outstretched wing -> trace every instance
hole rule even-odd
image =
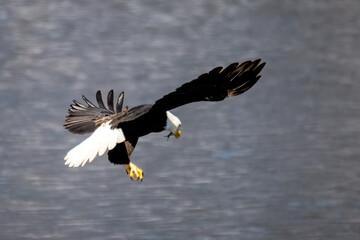
[[[82,104],[75,100],[73,100],[74,104],[71,104],[66,117],[66,124],[63,126],[72,133],[77,134],[84,134],[94,132],[96,128],[100,126],[103,123],[118,117],[123,114],[123,108],[124,92],[121,92],[114,106],[114,93],[112,89],[107,96],[107,107],[103,101],[101,91],[97,91],[96,96],[97,102],[99,106],[95,105],[84,96],[82,96],[83,100],[86,102],[87,106]]]
[[[66,160],[66,165],[73,167],[83,166],[86,162],[91,162],[97,155],[102,156],[106,151],[114,149],[116,145],[125,141],[125,137],[121,128],[116,128],[117,125],[112,124],[114,119],[121,118],[127,111],[127,106],[123,109],[122,104],[123,106],[124,93],[122,92],[117,99],[116,103],[114,104],[113,89],[108,93],[107,100],[107,107],[103,101],[102,96],[100,91],[97,92],[96,97],[99,106],[95,105],[84,96],[83,98],[87,105],[86,106],[74,100],[74,104],[72,104],[68,112],[69,113],[66,117],[66,124],[63,126],[71,132],[78,134],[92,133],[89,137],[68,152],[64,159]]]
[[[201,75],[196,79],[190,82],[184,84],[175,91],[168,94],[156,101],[153,107],[154,109],[169,110],[192,102],[203,101],[221,101],[227,97],[234,96],[241,94],[249,89],[258,81],[261,76],[259,74],[266,62],[260,64],[261,59],[253,61],[247,61],[241,64],[237,63],[230,64],[227,68],[219,67],[215,68],[208,73],[205,73]]]

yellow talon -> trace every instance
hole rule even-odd
[[[131,180],[138,181],[140,180],[141,182],[143,179],[143,175],[144,177],[143,171],[134,164],[130,162],[129,164],[125,165],[125,169],[127,173],[128,174],[129,174]]]

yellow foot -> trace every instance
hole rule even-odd
[[[130,179],[135,181],[139,181],[142,182],[144,174],[143,171],[134,164],[130,162],[129,164],[125,165],[124,166],[127,173],[128,174],[130,175]]]

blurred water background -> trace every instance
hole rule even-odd
[[[44,0],[2,0],[0,7],[0,239],[208,239],[360,239],[360,84],[360,0],[336,0],[298,1],[276,0],[119,1],[71,0],[52,1]],[[163,133],[149,135],[141,139],[132,157],[133,161],[146,172],[143,184],[130,181],[123,168],[111,165],[105,156],[82,168],[65,168],[63,158],[67,151],[85,138],[71,134],[62,127],[69,103],[83,94],[94,100],[97,89],[125,91],[125,103],[131,107],[145,103],[151,103],[180,85],[217,66],[261,57],[267,64],[257,85],[244,95],[217,103],[195,103],[172,111],[182,120],[182,138],[167,142]]]

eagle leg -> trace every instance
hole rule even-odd
[[[125,169],[127,173],[130,177],[131,180],[142,182],[143,180],[144,172],[134,164],[131,162],[128,164],[124,165]]]

